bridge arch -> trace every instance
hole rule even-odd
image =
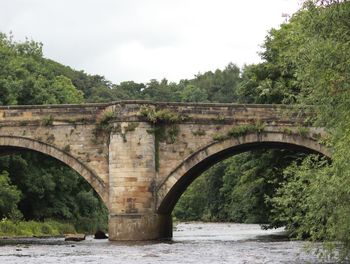
[[[166,177],[164,181],[160,183],[157,189],[158,198],[157,207],[157,213],[164,215],[170,215],[178,200],[190,184],[201,174],[215,164],[227,158],[246,151],[262,148],[280,148],[317,153],[321,154],[331,159],[331,151],[326,147],[310,136],[292,134],[288,134],[281,132],[265,132],[260,133],[250,133],[246,135],[234,138],[230,138],[222,141],[215,141],[209,144],[195,152],[188,157],[180,164]]]
[[[0,151],[3,149],[10,151],[13,150],[27,150],[39,152],[45,154],[58,160],[62,162],[75,171],[85,179],[92,187],[97,193],[100,197],[106,206],[108,207],[108,191],[106,185],[103,180],[98,177],[95,172],[72,155],[62,150],[55,146],[46,143],[31,139],[23,137],[13,136],[0,136]]]

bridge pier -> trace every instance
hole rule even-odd
[[[171,215],[149,214],[121,214],[117,215],[109,215],[109,239],[112,240],[126,241],[129,240],[151,240],[164,238],[168,238],[172,237],[172,219]]]
[[[152,127],[149,123],[143,122],[114,122],[115,132],[110,135],[109,148],[109,240],[148,240],[171,237],[172,233],[172,220],[170,215],[160,215],[156,213],[156,177],[154,133],[148,131],[152,131]]]

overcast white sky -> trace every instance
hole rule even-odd
[[[259,61],[258,51],[269,29],[277,26],[284,21],[282,13],[293,14],[300,6],[300,0],[0,0],[0,31],[6,33],[12,32],[16,40],[22,40],[26,37],[44,43],[44,56],[55,60],[78,70],[83,70],[88,73],[103,75],[114,83],[130,80],[147,83],[150,79],[159,79],[166,78],[172,81],[177,81],[184,78],[191,78],[198,73],[225,67],[230,61],[241,66]]]

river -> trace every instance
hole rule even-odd
[[[23,263],[27,264],[42,263],[104,263],[108,264],[115,263],[131,264],[136,263],[148,263],[152,264],[167,263],[194,263],[198,264],[229,263],[299,263],[321,263],[315,255],[309,254],[304,251],[305,243],[300,241],[288,241],[279,235],[282,230],[261,230],[259,225],[220,223],[180,223],[175,226],[173,239],[169,241],[125,243],[117,242],[111,242],[107,240],[95,240],[91,237],[81,242],[65,242],[62,238],[36,239],[8,239],[0,240],[0,264],[9,264]]]

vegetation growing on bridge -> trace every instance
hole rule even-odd
[[[202,136],[206,135],[206,131],[202,129],[199,129],[195,131],[191,131],[194,136]]]
[[[162,109],[157,109],[154,107],[145,105],[141,107],[140,111],[140,115],[145,117],[147,121],[151,122],[154,124],[171,124],[189,120],[189,117],[185,115],[182,115],[178,113],[166,108]]]
[[[93,133],[94,135],[93,141],[102,143],[106,141],[109,142],[109,136],[112,132],[120,134],[122,137],[124,142],[127,142],[126,135],[127,133],[135,130],[139,125],[139,123],[137,122],[128,123],[128,125],[122,129],[121,125],[120,124],[116,125],[114,125],[111,121],[117,117],[115,112],[111,111],[106,111],[97,119]]]
[[[264,40],[261,63],[246,66],[241,70],[231,62],[225,69],[196,74],[195,78],[174,83],[164,80],[152,80],[146,84],[129,81],[114,85],[101,76],[86,74],[42,57],[41,43],[30,41],[18,44],[4,34],[0,34],[0,104],[31,104],[101,102],[128,99],[143,99],[156,101],[270,103],[279,104],[317,105],[317,124],[326,124],[329,134],[327,142],[334,150],[332,165],[316,157],[309,158],[286,151],[258,151],[239,155],[226,160],[209,170],[192,185],[179,202],[174,213],[177,218],[267,223],[274,227],[286,225],[295,237],[307,238],[311,240],[338,241],[343,245],[341,257],[347,258],[350,247],[350,199],[349,195],[350,177],[350,158],[348,151],[350,144],[350,86],[350,38],[349,29],[350,1],[315,1],[305,1],[304,7],[278,29],[272,29]],[[15,206],[26,220],[52,218],[70,221],[80,227],[87,226],[96,228],[107,215],[94,193],[78,180],[79,176],[65,177],[72,173],[50,162],[38,162],[38,154],[21,154],[10,157],[0,157],[0,171],[6,171],[12,181],[2,181],[1,190],[6,189],[14,197],[20,192],[19,199],[10,200],[0,195],[0,200]],[[176,124],[182,117],[168,111],[151,109],[144,109],[144,117],[154,123]],[[230,134],[235,136],[245,134],[252,128],[242,128]],[[296,197],[303,201],[303,206],[296,202],[292,208],[287,201],[294,201]],[[0,217],[14,217],[7,211],[1,211]],[[296,132],[303,136],[307,131],[303,128]],[[109,129],[107,119],[101,124]]]
[[[297,132],[300,136],[305,137],[310,133],[310,129],[307,127],[303,126],[299,126],[297,129]]]
[[[47,115],[49,116],[44,117],[41,122],[43,126],[52,126],[54,121],[54,117],[51,115]]]
[[[71,150],[71,149],[70,145],[65,145],[63,149],[64,151],[69,153]]]
[[[93,132],[94,136],[93,140],[96,142],[102,142],[106,141],[107,138],[107,143],[109,140],[109,136],[112,131],[116,132],[121,130],[120,125],[119,127],[115,127],[113,126],[115,125],[110,122],[116,117],[116,113],[112,111],[104,111],[98,118]]]
[[[177,123],[189,120],[191,118],[185,115],[182,115],[169,109],[158,109],[152,106],[145,105],[140,108],[140,115],[145,117],[147,121],[153,123],[153,128],[147,131],[150,133],[154,133],[155,137],[155,165],[157,172],[159,168],[159,146],[160,142],[166,142],[170,144],[175,143],[177,137],[180,130]]]
[[[213,135],[213,139],[219,141],[226,140],[224,139],[234,138],[246,135],[250,133],[261,133],[263,132],[266,125],[266,124],[260,121],[256,121],[256,122],[252,124],[248,124],[238,125],[231,128],[224,134],[218,133]]]

